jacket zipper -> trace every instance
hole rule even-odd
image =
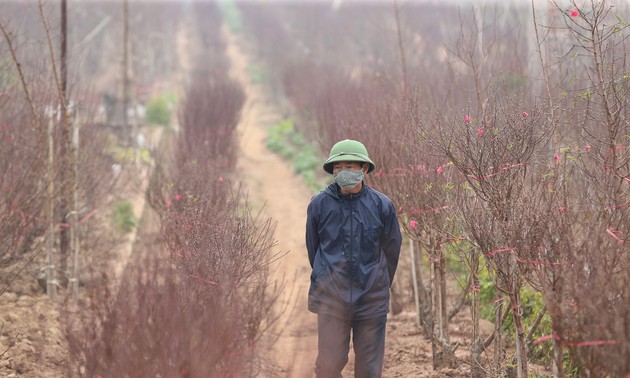
[[[352,193],[349,200],[350,204],[350,263],[350,303],[352,313],[353,311],[353,288],[354,278],[353,249],[354,242],[353,233],[353,224],[354,210],[353,208],[354,196]]]

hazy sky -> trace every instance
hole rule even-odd
[[[504,3],[521,4],[527,7],[531,5],[532,0],[235,0],[238,2],[265,3],[290,3],[294,4],[307,3],[329,3],[335,6],[343,5],[343,3],[392,3],[395,1],[400,5],[411,3],[423,3],[442,4],[467,5],[477,4],[479,5],[497,3]],[[534,4],[543,5],[554,2],[562,7],[572,7],[571,0],[534,0]],[[630,2],[630,0],[615,0],[607,2],[612,5],[616,3]],[[578,7],[582,3],[587,3],[592,0],[577,0]]]

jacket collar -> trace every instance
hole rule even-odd
[[[351,194],[340,194],[340,188],[338,184],[334,182],[327,187],[323,192],[327,194],[336,199],[349,198],[353,198],[358,197],[362,195],[366,192],[368,187],[364,180],[361,189],[359,192]]]

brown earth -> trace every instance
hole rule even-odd
[[[277,242],[276,253],[285,254],[271,268],[273,275],[272,281],[284,282],[285,288],[278,302],[279,308],[284,309],[278,320],[279,332],[277,341],[272,347],[271,360],[277,363],[280,376],[301,377],[310,377],[316,350],[316,316],[306,311],[306,300],[307,286],[310,269],[304,245],[303,231],[306,207],[310,198],[309,191],[299,177],[295,176],[290,166],[265,148],[266,128],[281,120],[280,113],[269,100],[260,86],[252,85],[247,74],[248,60],[241,50],[234,36],[226,30],[227,46],[227,54],[231,60],[231,75],[244,87],[246,98],[240,124],[238,125],[240,149],[238,168],[239,175],[248,189],[250,199],[255,208],[264,209],[266,215],[277,222],[274,238]]]

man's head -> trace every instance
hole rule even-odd
[[[366,163],[368,166],[366,173],[372,172],[375,168],[375,165],[369,157],[367,150],[363,144],[354,140],[346,139],[336,143],[332,148],[330,152],[329,157],[324,164],[323,168],[327,173],[332,174],[337,170],[346,169],[352,169],[352,165],[359,165],[353,169],[360,169]]]

